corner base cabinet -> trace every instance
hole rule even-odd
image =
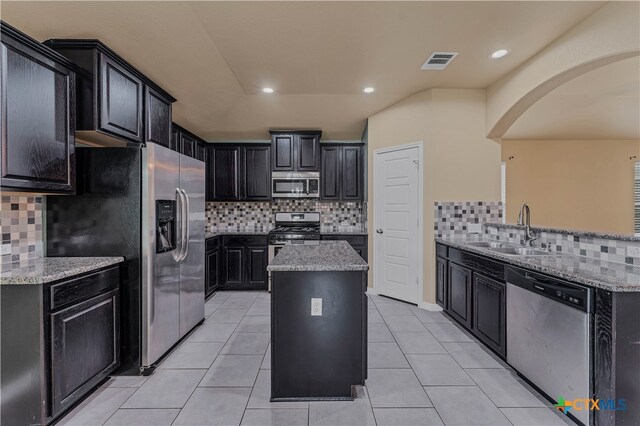
[[[1,382],[3,397],[1,404],[1,423],[9,425],[27,424],[42,425],[51,423],[60,417],[72,406],[84,397],[111,374],[120,365],[120,293],[120,270],[118,265],[52,283],[4,285],[0,286],[2,351]]]
[[[205,258],[206,264],[205,295],[208,296],[218,290],[267,290],[268,284],[268,274],[266,269],[268,261],[268,248],[266,235],[227,235],[208,238],[206,242],[206,254]]]

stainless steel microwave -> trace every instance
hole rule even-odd
[[[272,172],[272,196],[275,198],[319,198],[319,172]]]

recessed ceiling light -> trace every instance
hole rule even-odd
[[[373,93],[375,90],[375,88],[373,87],[367,87],[363,89],[364,93],[369,94],[369,93]]]
[[[265,87],[261,90],[265,93],[266,93],[270,94],[274,92],[274,89],[269,87]]]
[[[495,50],[491,55],[491,58],[496,59],[501,58],[507,55],[510,52],[506,49]]]

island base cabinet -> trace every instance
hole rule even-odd
[[[118,289],[109,292],[65,309],[51,315],[51,338],[52,344],[51,359],[52,415],[57,415],[74,403],[102,380],[118,365],[119,355],[118,326]]]
[[[352,400],[352,385],[363,385],[365,380],[367,327],[366,305],[363,300],[366,283],[366,272],[356,271],[339,271],[295,272],[273,271],[272,279],[272,377],[271,400]],[[322,298],[321,315],[311,315],[312,299]]]

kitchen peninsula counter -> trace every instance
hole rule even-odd
[[[315,245],[286,245],[272,260],[267,268],[271,275],[272,301],[272,376],[271,401],[308,400],[353,400],[353,386],[365,384],[367,368],[367,302],[366,293],[368,265],[346,241],[320,241]]]

